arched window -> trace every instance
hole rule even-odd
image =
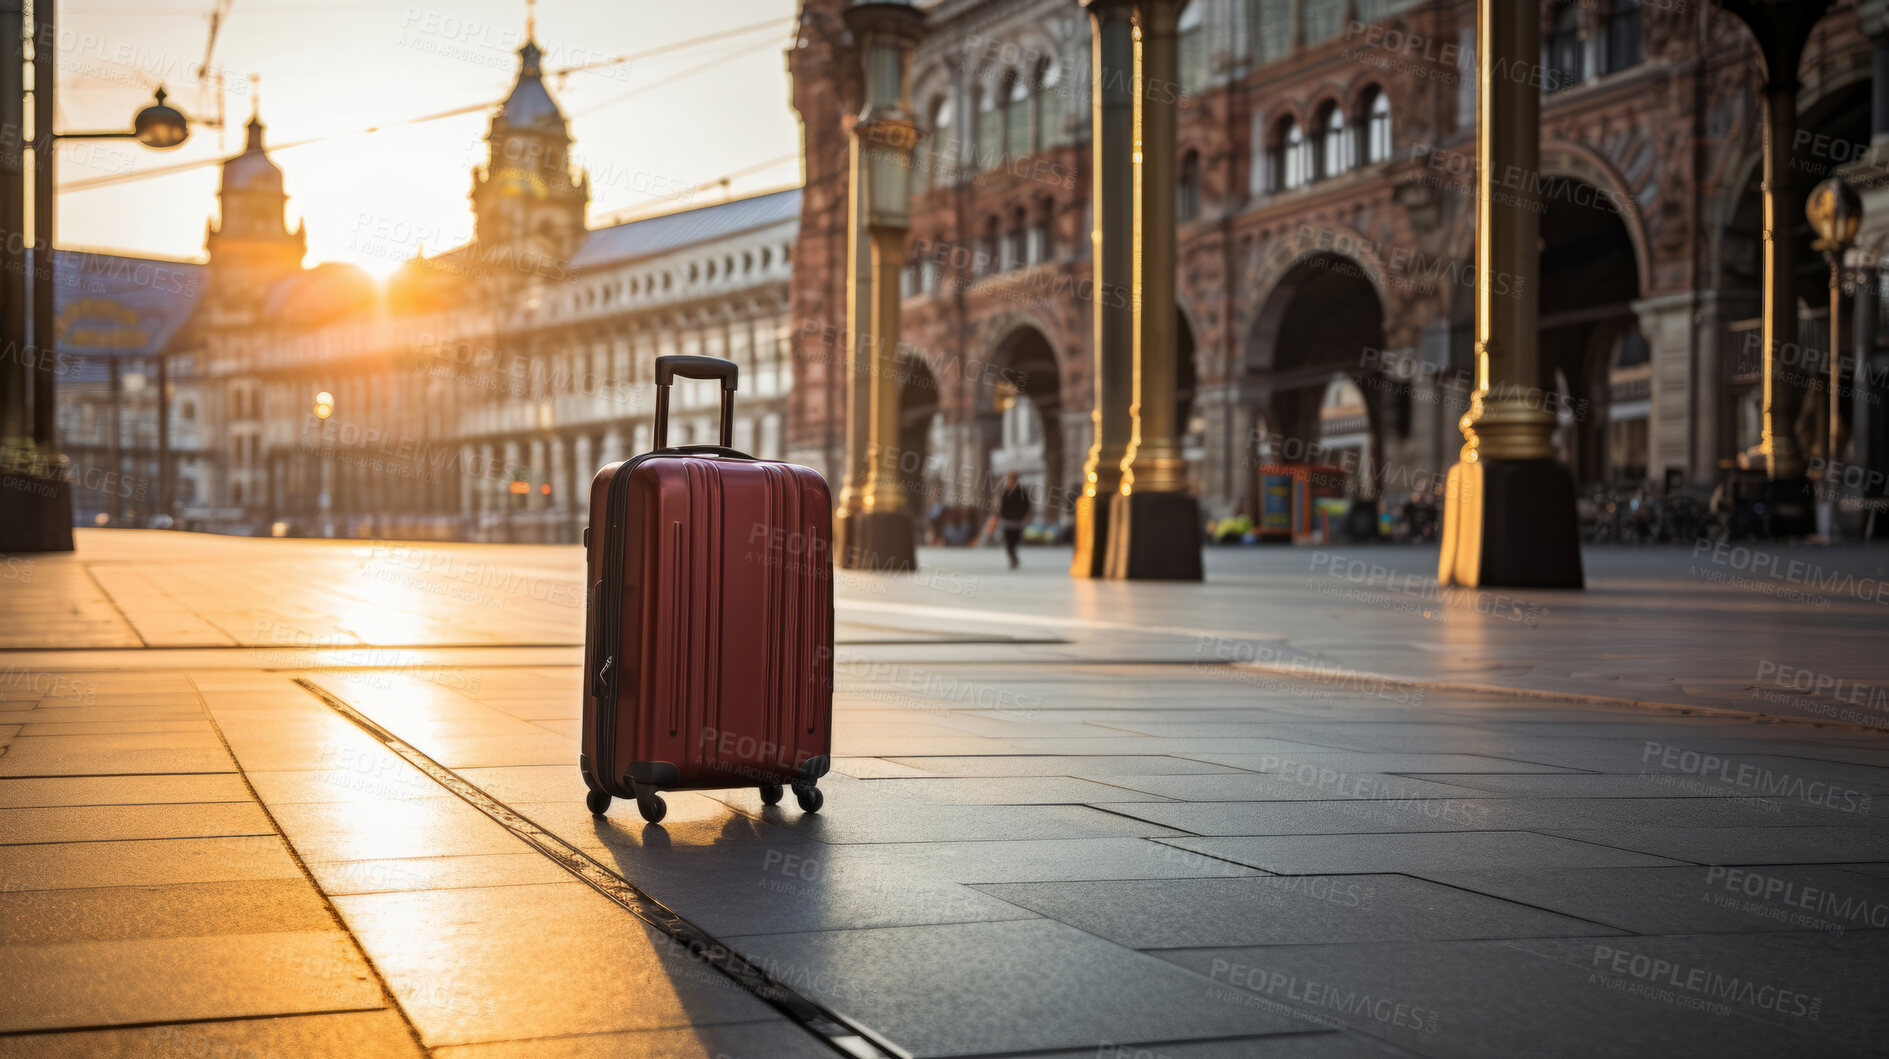
[[[1006,80],[1006,105],[1004,119],[1005,131],[1004,158],[1020,158],[1031,153],[1030,104],[1030,85],[1028,79],[1013,72]]]
[[[1330,102],[1321,110],[1319,135],[1320,143],[1318,177],[1322,179],[1342,175],[1350,170],[1352,162],[1352,145],[1345,121],[1343,110],[1336,102]]]
[[[1198,151],[1188,150],[1183,156],[1177,188],[1177,219],[1182,223],[1194,220],[1199,216],[1201,207],[1201,188],[1200,157]]]
[[[1580,22],[1581,10],[1580,5],[1569,0],[1562,0],[1557,5],[1546,48],[1546,67],[1543,87],[1545,92],[1555,92],[1580,84],[1585,78],[1584,50]]]
[[[993,167],[1001,161],[1002,145],[1002,114],[998,107],[996,89],[985,87],[979,89],[976,119],[975,138],[976,159],[974,165],[975,170],[980,172]]]
[[[916,175],[915,190],[922,193],[935,186],[948,186],[955,183],[953,172],[955,168],[956,147],[955,130],[951,127],[952,111],[950,98],[946,95],[939,95],[933,100],[929,109],[929,137],[921,156],[921,164]]]
[[[1642,12],[1642,0],[1612,0],[1607,22],[1607,70],[1613,72],[1636,66],[1644,60],[1644,46]]]
[[[1039,200],[1031,225],[1027,249],[1029,264],[1035,264],[1050,260],[1054,257],[1055,249],[1053,244],[1052,223],[1055,207],[1053,200],[1046,196]]]
[[[999,250],[999,221],[997,217],[992,216],[986,219],[982,236],[979,240],[973,264],[975,275],[987,275],[997,270]]]
[[[1027,242],[1028,224],[1026,211],[1023,206],[1018,206],[1012,211],[1009,228],[1005,240],[1003,269],[1007,271],[1024,266],[1029,260]]]
[[[1065,112],[1063,104],[1060,64],[1047,57],[1038,64],[1035,77],[1035,90],[1032,94],[1033,128],[1032,148],[1037,151],[1061,142],[1064,134]]]
[[[1209,73],[1204,13],[1205,4],[1191,4],[1183,12],[1177,25],[1180,90],[1185,95],[1197,95],[1206,87]]]
[[[1380,89],[1372,88],[1366,110],[1367,122],[1365,144],[1365,159],[1367,164],[1375,164],[1388,160],[1392,151],[1391,107],[1387,93]]]
[[[1273,175],[1272,190],[1289,190],[1303,187],[1311,178],[1311,163],[1310,144],[1296,120],[1289,117],[1283,119],[1277,131],[1271,164]]]

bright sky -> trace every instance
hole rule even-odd
[[[194,124],[189,142],[173,151],[152,151],[129,141],[69,141],[60,147],[59,244],[201,260],[206,221],[216,214],[217,166],[78,190],[73,184],[239,153],[257,89],[272,156],[285,172],[291,222],[307,220],[309,264],[346,260],[383,275],[423,246],[429,254],[466,242],[473,230],[468,197],[473,166],[484,163],[490,109],[365,135],[359,130],[504,98],[515,77],[526,12],[525,0],[233,0],[219,36],[209,78],[198,79],[213,0],[71,0],[61,5],[59,131],[125,129],[160,81]],[[541,0],[535,16],[547,70],[654,52],[629,63],[545,80],[569,120],[577,163],[592,172],[591,219],[718,201],[722,190],[683,191],[733,173],[734,195],[798,182],[798,137],[783,53],[791,37],[795,0]],[[223,97],[228,129],[201,125],[216,114],[215,73],[220,70],[229,86]],[[670,45],[720,33],[721,38],[680,48]]]

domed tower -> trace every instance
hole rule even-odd
[[[285,220],[287,198],[281,169],[268,157],[264,144],[264,126],[255,114],[248,123],[245,151],[223,163],[218,221],[206,226],[206,249],[210,259],[210,288],[229,298],[252,295],[299,270],[306,251],[305,225],[290,233]]]
[[[540,272],[563,267],[584,239],[588,187],[582,170],[573,172],[569,157],[571,141],[564,117],[543,82],[542,53],[531,32],[518,52],[520,67],[516,84],[493,119],[488,137],[488,166],[474,174],[471,198],[476,220],[476,238],[485,264]]]

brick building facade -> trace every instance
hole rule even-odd
[[[1475,283],[1474,0],[1193,0],[1183,21],[1181,85],[1143,88],[1180,93],[1180,394],[1195,485],[1209,517],[1253,511],[1257,464],[1311,462],[1353,467],[1358,488],[1391,501],[1429,486],[1453,462],[1470,390]],[[1547,0],[1541,64],[1513,72],[1543,89],[1541,172],[1504,177],[1543,200],[1539,401],[1557,413],[1556,447],[1585,488],[1624,488],[1649,480],[1702,491],[1759,440],[1759,393],[1761,64],[1744,26],[1709,4]],[[928,32],[910,71],[921,130],[902,336],[903,465],[923,513],[930,505],[980,502],[992,474],[1016,468],[1040,488],[1045,516],[1063,519],[1091,439],[1091,299],[1127,296],[1090,285],[1089,25],[1075,0],[942,0],[926,6]],[[790,403],[788,454],[835,475],[843,446],[847,137],[858,106],[858,62],[839,15],[845,0],[806,0],[790,67],[805,135],[806,186],[791,296],[799,385]],[[1872,47],[1843,3],[1820,24],[1803,64],[1793,212],[1804,345],[1822,343],[1826,276],[1801,216],[1804,193],[1868,144]],[[1805,401],[1807,451],[1821,453],[1815,401]]]

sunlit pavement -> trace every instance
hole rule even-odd
[[[827,1055],[830,1047],[578,877],[500,818],[520,820],[593,859],[806,996],[915,1055],[1219,1056],[1867,1054],[1889,1036],[1880,969],[1889,965],[1889,762],[1884,551],[1590,550],[1588,593],[1436,593],[1430,551],[1394,547],[1210,551],[1206,586],[1070,582],[1065,551],[1031,549],[1014,575],[993,551],[928,551],[918,575],[840,575],[836,770],[819,817],[741,791],[674,795],[660,827],[620,804],[593,820],[574,767],[584,599],[578,548],[249,541],[177,534],[82,531],[76,556],[0,559],[0,1055]],[[447,784],[483,791],[495,818]]]

